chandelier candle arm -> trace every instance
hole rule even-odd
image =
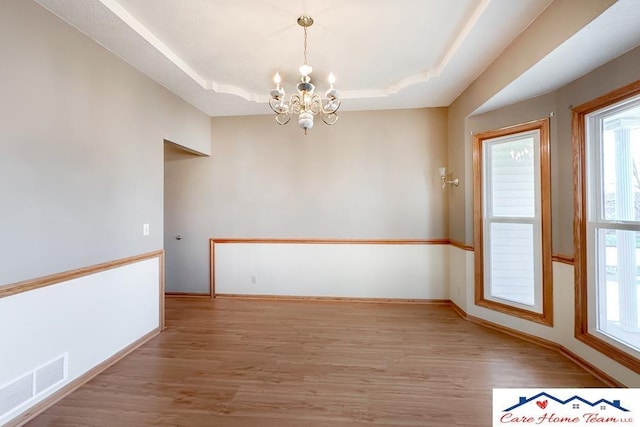
[[[328,77],[330,87],[324,94],[325,100],[319,95],[315,93],[315,85],[311,83],[310,75],[314,69],[307,62],[307,28],[313,24],[313,18],[304,15],[297,18],[297,22],[304,30],[304,63],[299,67],[300,81],[296,87],[297,93],[290,96],[289,101],[285,101],[285,94],[284,87],[280,85],[282,79],[277,71],[274,76],[275,89],[271,90],[270,95],[269,106],[276,114],[276,123],[283,125],[289,122],[292,114],[298,114],[298,124],[307,135],[307,130],[312,128],[314,123],[314,116],[319,115],[325,124],[334,125],[338,120],[337,112],[341,105],[338,92],[334,87],[335,77],[331,72]]]

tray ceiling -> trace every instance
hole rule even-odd
[[[300,14],[310,14],[316,22],[308,30],[309,63],[315,68],[311,78],[321,92],[327,87],[326,76],[333,71],[343,102],[343,110],[355,110],[447,106],[550,4],[552,0],[351,0],[299,1],[249,0],[36,0],[41,4],[146,74],[210,116],[269,114],[268,94],[273,85],[272,76],[277,71],[282,75],[285,88],[291,94],[298,77],[297,68],[303,63],[303,30],[295,22]]]

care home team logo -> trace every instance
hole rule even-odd
[[[516,425],[594,426],[602,425],[615,426],[640,427],[640,389],[599,388],[595,389],[493,389],[493,426]]]

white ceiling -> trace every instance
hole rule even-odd
[[[262,114],[271,113],[267,103],[275,70],[282,75],[285,88],[291,94],[298,77],[298,67],[303,61],[303,29],[295,23],[300,14],[310,14],[316,22],[308,30],[309,63],[315,68],[312,77],[320,93],[327,87],[326,77],[331,70],[336,76],[336,86],[343,100],[342,110],[359,110],[447,106],[550,4],[551,0],[328,0],[321,1],[228,0],[36,0],[45,7],[202,111],[211,116]],[[614,19],[625,18],[625,28],[604,24],[610,37],[616,37],[614,47],[597,52],[580,50],[597,31],[592,31],[556,58],[547,61],[542,69],[547,71],[572,53],[582,60],[575,62],[558,77],[530,70],[522,84],[516,82],[487,104],[497,106],[542,93],[583,74],[640,43],[640,0],[619,0]],[[531,83],[543,78],[546,86],[532,91]]]

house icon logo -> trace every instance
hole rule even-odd
[[[625,412],[629,412],[629,410],[621,406],[621,401],[617,399],[610,401],[606,399],[602,398],[594,402],[592,402],[577,395],[575,395],[565,400],[560,399],[546,392],[541,392],[529,398],[520,395],[518,403],[505,409],[504,412],[512,411],[520,407],[534,402],[540,409],[546,409],[550,401],[554,401],[562,405],[571,404],[572,408],[577,409],[583,404],[588,407],[595,408],[599,406],[601,410],[605,410],[608,407],[614,408]]]
[[[597,389],[493,389],[493,426],[518,424],[523,425],[584,426],[597,425],[640,427],[640,396],[640,389],[628,389],[601,388]]]

